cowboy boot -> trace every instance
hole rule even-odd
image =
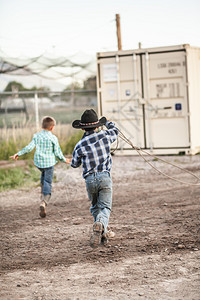
[[[46,195],[42,194],[40,208],[40,215],[42,218],[46,217],[46,207],[50,200],[51,196],[51,194]]]
[[[46,218],[46,204],[44,199],[45,195],[43,194],[41,194],[41,198],[40,209],[40,217],[44,218],[45,216]]]
[[[103,229],[103,224],[100,222],[95,222],[93,225],[93,231],[90,238],[90,246],[94,248],[98,247],[99,244],[101,244],[101,240]]]

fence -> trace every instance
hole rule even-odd
[[[70,90],[68,91],[59,92],[47,91],[35,91],[13,92],[4,92],[0,93],[0,128],[9,128],[25,126],[25,124],[36,127],[37,130],[40,125],[40,121],[43,116],[49,115],[55,118],[58,124],[69,124],[75,119],[79,119],[81,115],[84,110],[92,107],[95,111],[97,108],[97,99],[96,90]]]

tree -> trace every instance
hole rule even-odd
[[[75,90],[79,90],[83,89],[83,88],[79,82],[73,82],[67,86],[64,90],[65,91]]]
[[[96,76],[94,76],[87,78],[84,82],[84,89],[89,90],[95,90],[97,89],[96,82]]]
[[[12,82],[9,82],[4,90],[6,92],[21,91],[25,91],[28,89],[24,88],[24,87],[21,83],[14,81],[10,81]]]
[[[12,92],[29,91],[50,91],[50,89],[49,88],[44,86],[44,87],[37,88],[36,86],[32,86],[34,87],[27,89],[29,88],[25,88],[21,83],[14,81],[10,81],[12,82],[9,82],[4,90],[6,92]]]

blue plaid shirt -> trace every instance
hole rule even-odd
[[[26,153],[31,152],[36,146],[36,149],[34,157],[34,165],[40,168],[48,168],[55,165],[57,162],[56,157],[61,161],[65,162],[66,160],[60,148],[57,137],[51,133],[51,131],[42,130],[41,132],[34,134],[33,138],[29,145],[28,145],[20,151],[17,153],[19,157],[20,156]]]
[[[111,168],[111,156],[110,151],[111,145],[117,138],[118,134],[118,130],[113,122],[106,121],[107,130],[103,130],[99,132],[91,131],[86,131],[83,136],[81,140],[77,143],[73,152],[73,157],[71,162],[71,166],[75,168],[79,167],[82,162],[83,168],[83,177],[86,178],[86,176],[95,172],[101,172],[106,171],[110,172]]]

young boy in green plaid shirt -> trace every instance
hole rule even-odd
[[[34,163],[37,168],[41,171],[41,193],[40,214],[41,218],[46,216],[46,207],[50,200],[51,196],[51,190],[53,175],[54,166],[57,162],[56,157],[61,161],[66,163],[70,163],[70,160],[65,158],[60,148],[57,137],[52,134],[54,128],[56,124],[56,122],[54,118],[47,116],[42,119],[42,131],[38,133],[34,134],[33,138],[29,145],[28,145],[20,151],[9,158],[16,160],[22,155],[30,152],[36,147],[34,158]]]

